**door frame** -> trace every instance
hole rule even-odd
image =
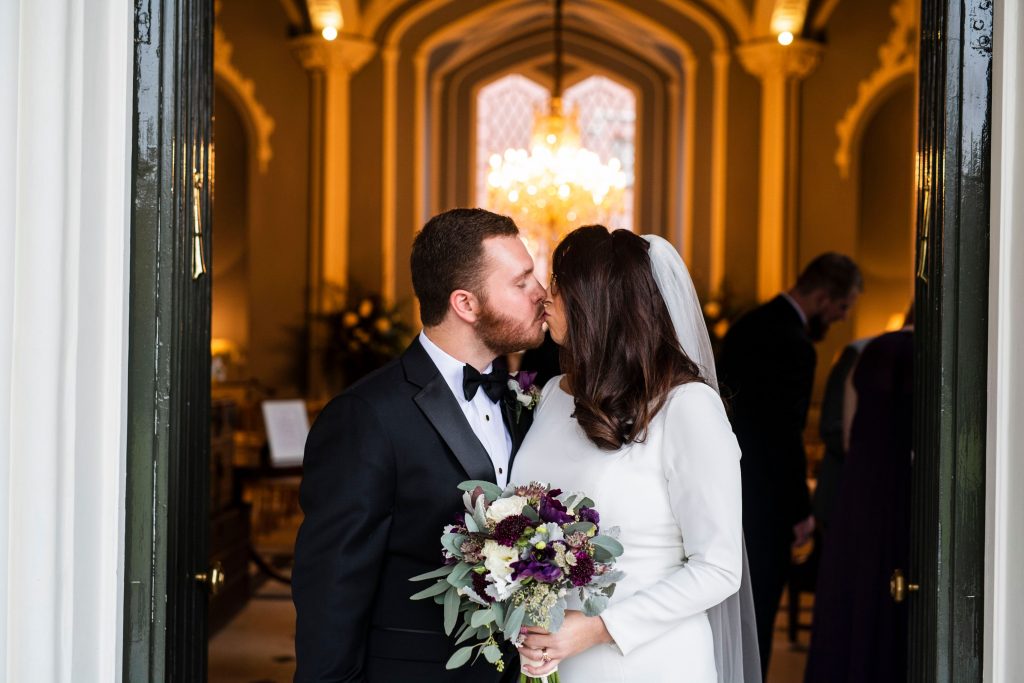
[[[206,569],[209,493],[210,275],[192,272],[198,263],[210,264],[209,143],[211,131],[213,72],[213,3],[208,0],[135,0],[131,196],[127,462],[126,467],[123,679],[133,681],[197,681],[206,679],[206,590],[194,577]],[[202,223],[197,237],[194,219],[197,206]],[[195,172],[200,172],[199,197],[195,198]]]
[[[993,8],[991,0],[922,0],[918,159],[917,268],[915,275],[915,394],[910,583],[920,589],[910,593],[909,681],[933,683],[981,683],[983,670],[985,520],[990,228]]]

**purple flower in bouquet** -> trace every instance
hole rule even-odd
[[[494,598],[486,593],[487,582],[486,575],[481,573],[472,572],[471,577],[473,590],[483,601],[490,603],[494,603]]]
[[[513,547],[520,538],[526,528],[530,526],[530,520],[522,514],[517,515],[512,515],[502,520],[496,525],[493,536],[496,541],[501,545],[508,547]]]
[[[589,584],[593,578],[595,570],[594,560],[585,552],[579,551],[575,553],[576,560],[576,564],[569,569],[569,577],[572,584],[577,587],[585,586]]]
[[[553,583],[563,576],[562,570],[556,565],[530,559],[513,562],[511,565],[514,571],[512,576],[513,580],[519,580],[523,578],[532,578],[543,583]]]
[[[568,514],[568,509],[555,497],[561,494],[561,490],[557,489],[552,489],[548,494],[542,497],[540,501],[539,514],[542,520],[546,522],[560,524],[570,523],[574,521],[574,517]]]
[[[599,525],[600,520],[600,516],[597,510],[593,508],[586,507],[578,510],[578,517],[580,521],[586,521],[595,524],[595,526]]]

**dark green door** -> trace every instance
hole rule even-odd
[[[129,340],[129,418],[126,515],[124,673],[125,681],[202,681],[206,680],[207,611],[207,550],[209,491],[210,276],[205,271],[210,256],[209,155],[212,102],[212,0],[136,0]]]
[[[910,610],[910,680],[916,683],[973,683],[982,681],[983,625],[986,394],[993,13],[991,0],[922,0],[921,64],[918,161],[918,269],[916,275],[915,419],[911,564],[907,573]]]

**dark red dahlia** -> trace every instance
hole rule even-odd
[[[592,580],[595,569],[594,563],[591,557],[585,552],[576,552],[576,559],[577,561],[575,566],[569,568],[569,578],[573,585],[578,587],[587,585]]]
[[[489,603],[494,603],[494,598],[488,595],[485,591],[487,585],[486,578],[486,574],[474,572],[471,572],[473,589],[474,591],[480,598]]]
[[[497,523],[494,533],[494,539],[501,545],[508,547],[513,547],[520,538],[527,527],[530,526],[530,519],[523,515],[511,515]]]

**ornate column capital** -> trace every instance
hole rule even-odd
[[[290,40],[290,46],[293,53],[305,69],[312,71],[342,71],[348,74],[353,74],[360,70],[373,56],[377,50],[377,46],[374,42],[359,36],[345,34],[339,35],[334,41],[327,41],[318,35],[308,34]]]
[[[737,55],[742,66],[750,73],[761,78],[778,77],[802,79],[809,75],[820,62],[824,49],[823,45],[817,42],[799,39],[786,46],[782,45],[775,40],[766,38],[741,45],[737,49]]]

